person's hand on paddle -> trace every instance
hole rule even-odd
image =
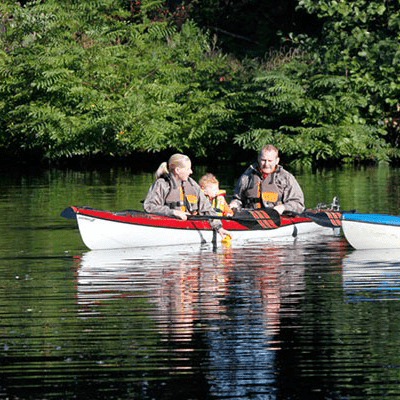
[[[283,204],[279,204],[275,206],[274,208],[281,216],[282,214],[285,210],[285,206]]]
[[[189,215],[185,212],[180,210],[173,210],[173,214],[174,216],[183,220],[187,220],[187,215]]]

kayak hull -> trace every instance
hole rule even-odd
[[[140,247],[177,245],[184,244],[210,243],[221,239],[213,230],[199,229],[178,229],[140,225],[136,225],[106,220],[97,219],[81,215],[77,215],[79,230],[84,243],[90,250],[103,249],[110,249]],[[302,235],[320,233],[332,233],[332,229],[322,227],[311,221],[292,224],[269,230],[239,230],[232,232],[232,242],[237,242],[261,240],[269,240],[283,238],[295,238]]]
[[[371,249],[400,249],[400,217],[383,214],[343,214],[341,218],[343,232],[346,239],[353,248],[362,250]]]
[[[89,209],[84,207],[71,207],[76,215],[80,234],[83,242],[90,250],[100,250],[147,247],[191,244],[214,243],[220,242],[222,238],[212,229],[208,220],[191,220],[183,221],[178,219],[135,211],[118,213],[107,211]],[[222,219],[223,227],[231,233],[232,237],[231,242],[235,243],[251,241],[265,241],[285,239],[292,239],[306,235],[334,234],[334,229],[318,225],[309,218],[299,217],[282,217],[280,226],[269,228],[263,220],[254,220],[251,224],[237,219]]]

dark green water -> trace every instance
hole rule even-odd
[[[75,221],[61,219],[60,212],[69,205],[81,205],[114,210],[139,208],[153,179],[151,173],[120,169],[96,171],[47,170],[35,171],[3,171],[0,176],[0,399],[288,399],[357,399],[400,398],[400,253],[386,251],[374,252],[353,251],[341,236],[283,243],[212,248],[191,246],[121,251],[88,251],[81,241]],[[400,169],[380,168],[329,170],[296,174],[304,190],[308,208],[340,196],[341,208],[360,211],[399,214]],[[231,192],[239,172],[220,167],[216,172],[223,188]],[[195,179],[205,172],[205,168],[195,168]]]

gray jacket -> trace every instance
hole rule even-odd
[[[176,185],[181,184],[176,181],[175,177],[171,174],[167,180],[162,177],[157,179],[150,188],[143,205],[145,211],[149,213],[157,213],[168,216],[173,216],[173,210],[166,203],[166,199],[171,189],[171,185]],[[199,215],[219,216],[213,208],[209,200],[205,196],[199,185],[190,177],[185,183],[184,181],[184,185],[192,185],[198,200],[197,206]],[[210,219],[210,224],[213,230],[219,230],[222,226],[222,222],[217,219]]]
[[[283,168],[282,166],[278,165],[276,171],[272,173],[272,177],[275,184],[278,188],[280,196],[285,207],[285,211],[291,211],[296,213],[300,213],[304,211],[304,195],[300,186],[294,176]],[[257,174],[262,179],[258,170],[258,164],[256,163],[249,166],[239,179],[236,185],[234,192],[233,199],[230,204],[230,208],[240,208],[246,206],[246,193],[254,184],[254,174]],[[267,179],[271,179],[270,175]]]

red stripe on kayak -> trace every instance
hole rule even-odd
[[[75,212],[86,216],[106,220],[123,223],[163,228],[182,229],[207,230],[212,230],[212,229],[208,220],[186,220],[186,221],[175,218],[136,211],[118,212],[113,212],[100,210],[80,208],[78,207],[73,207]],[[222,220],[223,226],[226,230],[238,231],[249,230],[249,228],[236,221],[228,220]]]

